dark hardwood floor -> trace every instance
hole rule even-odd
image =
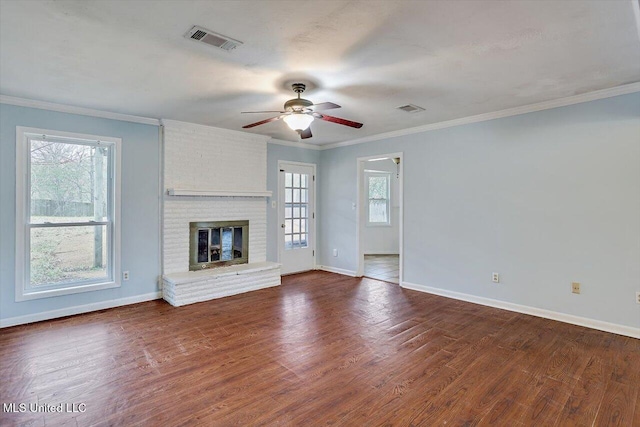
[[[355,279],[322,271],[284,277],[282,286],[179,308],[155,301],[56,320],[0,330],[0,387],[2,403],[84,404],[85,413],[0,413],[0,425],[122,425],[176,426],[181,425],[276,425],[309,426],[330,424],[353,426],[398,425],[471,425],[536,426],[605,425],[640,426],[640,340],[403,289],[392,284],[369,279]]]

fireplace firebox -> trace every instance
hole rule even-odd
[[[249,249],[248,241],[249,237],[249,221],[216,221],[212,222],[190,222],[190,271],[226,266],[236,264],[248,263]]]

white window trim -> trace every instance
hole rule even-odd
[[[121,148],[121,138],[74,133],[17,126],[16,131],[16,241],[15,266],[15,301],[17,302],[119,287],[121,286]],[[25,282],[28,275],[26,274],[27,260],[30,255],[26,235],[28,213],[25,208],[29,205],[28,196],[26,191],[28,179],[27,160],[29,156],[27,138],[31,134],[52,136],[71,139],[94,140],[112,143],[114,147],[114,154],[115,168],[113,180],[114,195],[113,230],[113,275],[111,281],[44,290],[28,290]]]
[[[366,227],[391,227],[391,185],[392,185],[390,172],[383,171],[365,170],[365,183],[366,215]],[[369,219],[370,217],[369,212],[370,208],[369,189],[369,178],[373,176],[382,176],[386,177],[387,181],[387,222],[370,222]]]

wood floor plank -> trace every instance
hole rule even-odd
[[[612,380],[607,385],[602,402],[599,409],[594,425],[601,426],[630,426],[632,422],[635,410],[636,396],[638,391],[637,386],[633,387],[625,384],[622,384]]]
[[[177,308],[160,300],[0,330],[0,397],[4,403],[86,403],[86,413],[0,412],[1,426],[36,425],[78,426],[109,425],[171,426],[190,425],[344,425],[507,425],[511,426],[572,425],[640,425],[640,340],[404,289],[390,283],[320,272],[284,276],[282,286]]]

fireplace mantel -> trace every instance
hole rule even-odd
[[[207,197],[272,197],[272,191],[230,191],[220,190],[198,189],[181,189],[169,188],[166,193],[170,196],[184,196]]]

